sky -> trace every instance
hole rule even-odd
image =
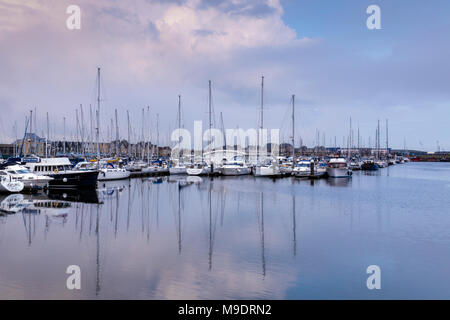
[[[349,133],[350,116],[355,138],[359,127],[362,145],[373,144],[378,119],[381,124],[381,145],[385,144],[385,121],[389,118],[389,143],[391,147],[417,149],[432,151],[450,149],[450,79],[449,2],[438,0],[432,2],[412,0],[340,0],[132,0],[128,1],[108,0],[0,0],[0,142],[11,142],[15,137],[23,135],[26,117],[31,109],[37,111],[37,134],[42,135],[46,130],[46,112],[50,120],[50,139],[62,138],[63,132],[63,117],[66,117],[66,136],[75,136],[76,109],[83,105],[85,127],[89,130],[89,104],[95,111],[97,66],[101,68],[101,139],[108,139],[108,128],[117,108],[120,136],[127,138],[127,109],[130,114],[133,139],[142,134],[142,109],[150,106],[150,114],[145,113],[145,135],[156,139],[156,119],[159,114],[159,132],[161,144],[169,144],[169,135],[176,126],[178,98],[181,94],[183,127],[192,130],[194,120],[203,120],[206,128],[208,113],[208,80],[212,80],[212,91],[215,126],[220,128],[219,115],[222,111],[225,128],[257,128],[261,78],[264,74],[264,128],[280,128],[282,138],[287,139],[291,131],[290,114],[291,94],[296,96],[295,126],[297,143],[302,138],[303,144],[314,145],[317,129],[327,145],[341,145]],[[67,7],[74,4],[81,8],[81,30],[70,30],[66,27]],[[379,5],[381,12],[381,30],[369,30],[366,25],[368,5]]]

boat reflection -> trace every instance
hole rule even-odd
[[[73,202],[90,203],[94,204],[99,202],[97,191],[92,189],[82,190],[59,190],[55,189],[53,190],[49,190],[45,193],[49,199],[58,200],[68,201]]]
[[[346,187],[351,186],[352,182],[352,179],[350,178],[329,178],[325,180],[328,186],[329,185],[335,187]]]

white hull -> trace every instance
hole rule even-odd
[[[278,167],[274,166],[257,166],[255,169],[254,175],[257,176],[263,177],[264,176],[270,177],[271,176],[276,176],[280,175],[280,171],[279,171]]]
[[[22,182],[18,181],[7,181],[6,179],[0,181],[0,193],[16,193],[20,192],[24,189],[24,185]]]
[[[351,177],[352,173],[352,172],[350,169],[346,168],[333,168],[327,167],[326,171],[329,177],[334,178],[346,178]]]
[[[292,167],[281,167],[280,169],[280,173],[284,175],[291,175],[293,172],[294,171]]]
[[[101,169],[99,173],[98,180],[101,181],[115,180],[126,179],[130,177],[130,172],[126,170],[122,169]]]
[[[242,167],[238,166],[234,167],[227,167],[225,166],[220,169],[222,169],[221,171],[222,175],[227,176],[232,176],[247,175],[251,173],[251,169],[247,167]]]
[[[202,168],[188,168],[186,169],[186,173],[189,175],[195,176],[202,175],[207,175],[209,173],[209,169],[208,167],[204,167]]]
[[[292,173],[295,177],[308,177],[310,174],[310,169],[308,168],[300,168],[298,169],[294,169]]]
[[[186,167],[173,167],[169,168],[169,171],[170,175],[174,175],[185,174],[187,173]]]

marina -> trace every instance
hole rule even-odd
[[[408,6],[397,2],[252,0],[192,0],[78,1],[72,5],[64,1],[0,0],[0,52],[0,300],[95,300],[101,314],[118,309],[105,307],[99,300],[113,300],[116,308],[127,300],[152,300],[139,304],[147,313],[182,319],[281,318],[281,313],[300,314],[307,301],[293,303],[284,300],[450,300],[450,196],[450,115],[448,17],[450,3],[442,0],[429,4],[419,0]]]
[[[450,284],[447,275],[450,218],[447,214],[450,166],[445,163],[411,163],[391,166],[374,172],[355,171],[351,179],[333,179],[307,180],[291,177],[280,179],[262,179],[250,176],[222,177],[165,176],[101,182],[96,190],[87,191],[83,194],[56,190],[34,194],[1,195],[0,207],[11,212],[0,216],[0,248],[2,255],[0,266],[0,298],[51,299],[212,299],[299,299],[303,298],[438,299],[448,297]],[[82,290],[68,291],[62,285],[67,277],[63,270],[75,260],[83,271]],[[366,265],[379,264],[384,274],[383,290],[378,292],[365,289]]]

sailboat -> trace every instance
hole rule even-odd
[[[262,76],[261,87],[261,97],[260,120],[260,129],[258,133],[258,144],[257,149],[258,147],[257,153],[258,163],[256,167],[255,166],[254,176],[259,177],[275,177],[280,175],[280,169],[276,160],[277,159],[271,159],[260,162],[260,149],[259,136],[262,132],[263,126],[263,103],[264,81],[264,76]]]
[[[98,153],[98,160],[97,165],[99,170],[98,181],[103,181],[125,179],[129,178],[131,173],[127,170],[125,168],[119,167],[119,160],[108,160],[100,161],[100,156]],[[97,101],[98,105],[97,116],[97,123],[98,127],[97,130],[99,130],[100,114],[100,68],[98,68],[98,94]],[[117,108],[115,111],[116,133],[116,140],[120,145],[119,138],[118,123]],[[120,152],[116,146],[116,155],[117,159],[119,158]],[[97,145],[99,142],[99,134],[97,134]],[[112,119],[111,122],[112,125]]]
[[[205,155],[203,152],[203,144],[202,147],[202,157],[200,162],[196,162],[191,166],[186,169],[186,173],[189,175],[216,175],[221,174],[221,170],[219,166],[212,161],[213,158],[212,155],[215,152],[212,150],[208,153],[209,157],[209,164],[205,160]],[[211,134],[212,124],[212,105],[211,84],[211,80],[209,80],[209,131]]]
[[[186,165],[182,163],[181,164],[182,153],[181,155],[182,149],[181,145],[179,145],[180,149],[178,158],[175,162],[173,158],[172,160],[169,169],[170,176],[171,175],[186,174]],[[178,130],[182,129],[181,128],[181,95],[178,95]],[[179,135],[179,140],[180,138],[180,133]]]

